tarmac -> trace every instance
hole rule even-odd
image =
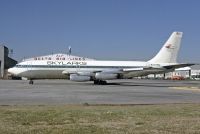
[[[85,104],[109,104],[113,105],[130,104],[161,104],[184,103],[200,103],[200,81],[183,81],[161,80],[132,79],[127,80],[118,80],[108,81],[109,85],[93,85],[93,82],[84,82],[82,83],[78,82],[74,82],[67,80],[35,80],[33,85],[29,85],[28,81],[20,80],[0,80],[0,105],[52,105]]]

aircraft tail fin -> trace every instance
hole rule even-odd
[[[157,54],[157,55],[150,60],[149,61],[149,62],[154,63],[177,63],[177,58],[181,42],[181,40],[183,33],[181,32],[173,32],[169,38]]]

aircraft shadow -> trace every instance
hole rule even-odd
[[[129,82],[131,83],[127,82],[123,82],[117,83],[111,82],[113,83],[108,83],[105,85],[115,86],[130,87],[181,87],[182,85],[175,84],[169,83],[151,83],[153,84],[149,83],[133,83]]]
[[[113,86],[130,87],[178,87],[194,85],[200,85],[196,83],[182,83],[176,82],[170,81],[172,82],[167,81],[163,82],[151,82],[153,83],[147,82],[141,82],[143,83],[139,82],[108,82],[107,84],[103,85],[94,85],[94,84],[90,82],[84,83],[80,82],[76,83],[78,82],[66,82],[68,83],[62,82],[39,82],[35,81],[37,82],[33,85],[37,84],[35,85],[48,85],[57,86],[55,85],[65,86],[69,85],[74,86],[72,85],[77,86]]]

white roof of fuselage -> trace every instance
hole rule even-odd
[[[39,56],[31,58],[24,59],[23,61],[28,61],[43,60],[76,60],[81,61],[88,60],[92,61],[90,60],[94,60],[96,59],[87,58],[78,56],[65,54],[59,53],[58,54],[54,54],[42,56]]]

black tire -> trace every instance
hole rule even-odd
[[[99,85],[99,80],[94,80],[94,84],[97,85]]]
[[[31,85],[35,84],[34,83],[33,80],[30,80],[29,83]]]
[[[94,80],[94,84],[97,85],[106,85],[108,83],[106,81],[100,80]]]
[[[101,80],[100,83],[100,85],[106,85],[108,83],[105,81]]]

